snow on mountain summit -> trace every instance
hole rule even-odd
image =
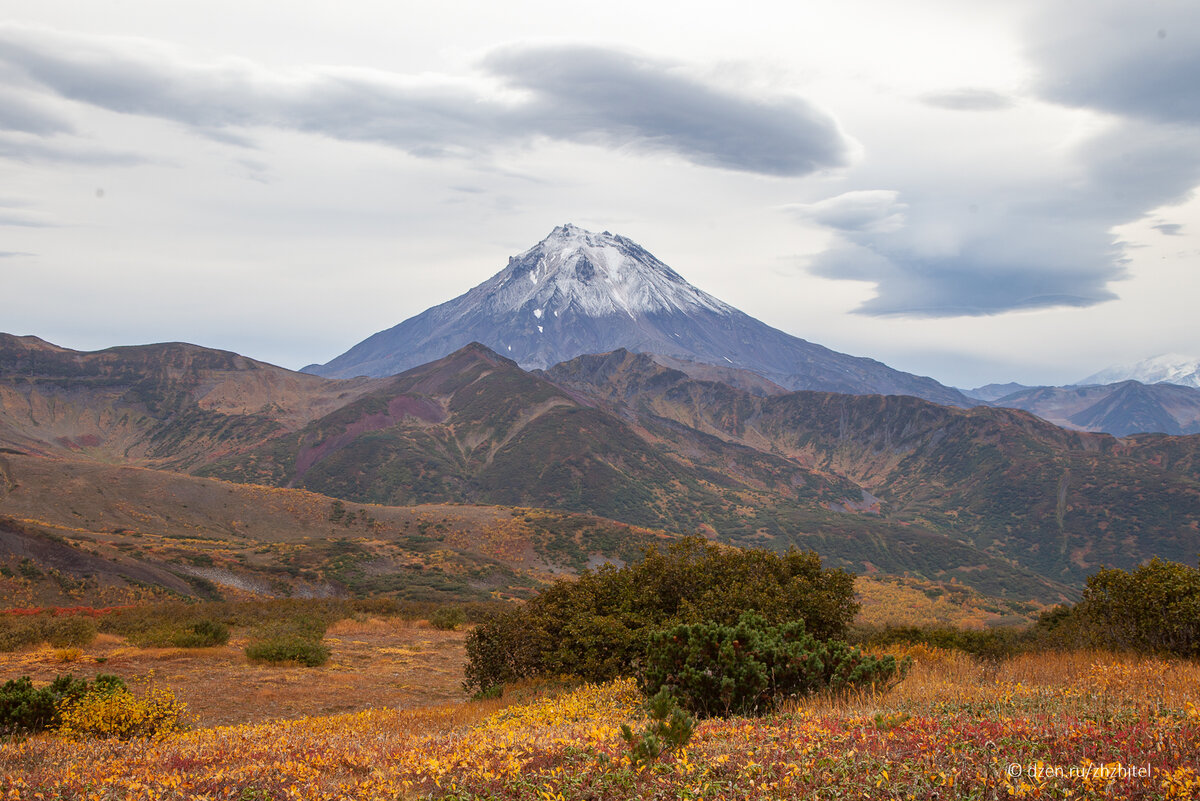
[[[529,311],[537,320],[546,315],[558,317],[570,309],[590,317],[624,314],[634,317],[648,313],[677,311],[686,313],[700,309],[729,314],[733,308],[693,286],[666,265],[628,238],[606,232],[597,234],[567,223],[555,228],[548,237],[523,253],[512,257],[504,270],[467,294],[476,295],[492,310]]]
[[[1132,380],[1145,384],[1167,383],[1191,387],[1200,388],[1200,359],[1179,354],[1164,354],[1132,364],[1108,368],[1079,381],[1076,385],[1100,385]]]

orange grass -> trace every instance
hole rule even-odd
[[[107,739],[71,742],[49,735],[0,746],[0,798],[111,801],[130,799],[302,799],[314,801],[396,801],[400,799],[566,799],[695,798],[750,800],[844,798],[989,799],[993,798],[1154,799],[1200,798],[1200,665],[1194,662],[1127,657],[1094,652],[1032,654],[1000,662],[982,662],[957,653],[919,646],[907,650],[915,665],[906,680],[888,693],[802,699],[772,718],[702,721],[688,747],[644,768],[633,765],[618,729],[623,721],[640,727],[636,690],[631,680],[558,692],[531,684],[501,700],[405,710],[377,709],[352,714],[207,729],[129,744]],[[1128,765],[1147,766],[1147,777],[1123,777],[1113,771]],[[1084,771],[1080,777],[1033,773],[1044,769]],[[1005,769],[1015,764],[1030,772],[1015,776]]]

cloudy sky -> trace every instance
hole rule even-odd
[[[1172,351],[1200,356],[1200,70],[1200,5],[1191,0],[740,2],[668,3],[616,0],[603,3],[356,0],[350,3],[243,0],[0,0],[0,329],[79,349],[176,340],[229,349],[291,368],[328,360],[367,336],[467,290],[564,222],[630,236],[704,290],[787,332],[962,387],[997,381],[1067,384],[1106,366]]]

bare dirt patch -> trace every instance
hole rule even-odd
[[[116,673],[136,688],[151,682],[171,689],[187,704],[197,726],[231,725],[380,708],[410,708],[463,700],[466,696],[461,688],[465,632],[439,630],[401,620],[342,621],[331,626],[324,641],[332,651],[330,661],[318,668],[266,665],[249,662],[244,655],[245,637],[235,636],[226,647],[194,649],[133,647],[122,637],[102,635],[75,656],[47,646],[0,655],[0,680],[29,675],[38,685],[66,672],[90,678],[99,673]]]

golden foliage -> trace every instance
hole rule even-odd
[[[135,737],[161,737],[185,729],[186,704],[179,701],[171,690],[163,688],[149,688],[140,699],[127,689],[123,688],[112,692],[89,692],[76,700],[65,702],[60,709],[61,723],[58,733],[72,739],[113,737],[123,739]]]

